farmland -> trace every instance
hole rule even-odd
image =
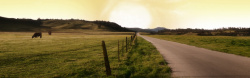
[[[171,71],[167,64],[162,57],[155,47],[148,42],[141,38],[138,38],[138,44],[133,46],[129,48],[129,52],[121,51],[121,62],[118,61],[117,52],[117,42],[119,39],[121,43],[124,42],[126,36],[130,38],[130,35],[83,35],[83,33],[52,33],[52,35],[48,35],[44,33],[42,38],[36,38],[32,39],[31,37],[33,33],[27,32],[0,32],[0,77],[106,77],[102,51],[101,42],[103,39],[106,43],[110,64],[112,72],[112,77],[170,77],[170,73]]]
[[[177,42],[194,46],[199,47],[206,48],[212,50],[228,53],[239,55],[243,56],[250,57],[250,37],[248,36],[204,36],[186,35],[148,35],[146,36],[153,37],[166,40]]]

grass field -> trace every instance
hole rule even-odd
[[[158,38],[161,39],[163,39],[176,42],[182,43],[195,46],[209,49],[222,52],[234,54],[243,56],[250,57],[250,37],[248,36],[244,37],[230,36],[197,36],[179,35],[148,35],[146,36]]]
[[[149,77],[170,77],[170,68],[165,64],[167,64],[162,57],[158,51],[148,42],[140,38],[138,40],[138,45],[135,45],[131,50],[128,50],[132,52],[125,53],[121,56],[121,60],[122,61],[118,62],[117,57],[117,41],[120,40],[120,41],[125,40],[125,37],[131,35],[82,35],[82,33],[54,33],[50,36],[46,34],[43,34],[43,38],[38,38],[32,39],[31,37],[34,33],[24,32],[0,32],[0,77],[64,77],[106,77],[102,51],[101,42],[103,39],[106,43],[112,72],[112,77]]]

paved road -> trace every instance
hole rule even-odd
[[[219,52],[209,50],[192,46],[187,45],[169,41],[153,38],[144,36],[140,36],[142,37],[153,44],[163,56],[164,58],[169,64],[173,71],[173,77],[188,78],[250,78],[250,58],[236,55]]]

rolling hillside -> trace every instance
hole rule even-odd
[[[44,32],[48,31],[59,32],[131,32],[131,30],[126,29],[115,23],[106,21],[89,21],[74,19],[65,20],[55,19],[39,19],[35,20],[27,19],[22,19],[8,18],[0,17],[0,31],[7,32],[21,32],[19,31],[26,32]]]

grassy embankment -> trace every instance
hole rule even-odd
[[[122,61],[118,62],[117,57],[117,40],[125,40],[126,35],[83,35],[80,33],[54,33],[50,36],[44,33],[42,38],[31,39],[31,35],[34,33],[17,33],[13,32],[9,33],[5,33],[1,32],[0,35],[0,77],[106,77],[101,44],[101,40],[105,40],[108,52],[112,73],[112,77],[169,77],[170,68],[167,66],[162,57],[152,45],[143,39],[139,38],[138,43],[131,52],[125,53],[121,56],[121,60]]]
[[[250,38],[249,36],[245,37],[223,36],[200,36],[178,35],[148,35],[146,36],[158,38],[161,39],[163,39],[176,42],[182,43],[195,46],[209,49],[222,52],[234,54],[243,56],[250,57]]]

